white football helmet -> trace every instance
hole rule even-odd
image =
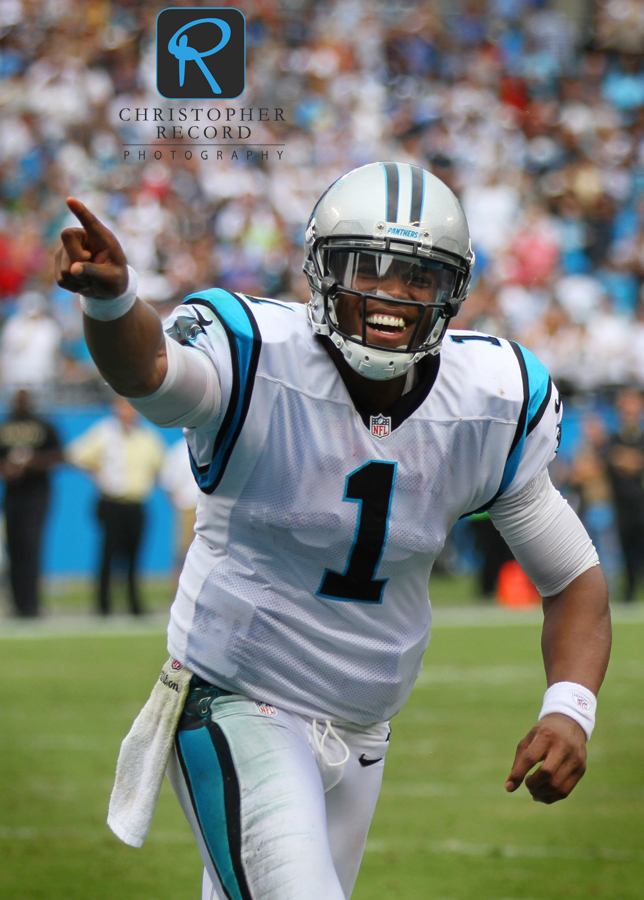
[[[311,299],[307,306],[314,333],[329,336],[350,366],[365,377],[381,381],[400,376],[427,354],[438,354],[449,320],[456,315],[468,291],[474,259],[466,219],[458,199],[442,181],[423,169],[406,163],[377,162],[355,169],[334,182],[315,205],[306,230],[304,271],[311,289]],[[338,320],[338,303],[354,297],[360,302],[359,334],[343,331]],[[411,336],[401,346],[383,347],[368,341],[367,328],[374,323],[393,334],[409,331]],[[408,321],[397,317],[396,307],[421,308],[416,319]],[[392,282],[405,284],[404,296],[393,296],[387,291]]]

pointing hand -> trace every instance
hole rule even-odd
[[[67,199],[68,207],[78,219],[82,227],[67,227],[61,233],[62,246],[56,254],[55,261],[56,280],[59,286],[88,297],[109,300],[118,297],[126,290],[128,282],[127,259],[116,237],[100,220],[77,199],[71,197]]]

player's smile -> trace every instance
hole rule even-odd
[[[401,308],[398,304],[393,308],[377,303],[367,303],[366,330],[367,342],[384,346],[403,346],[410,341],[418,318],[419,311],[417,307],[405,307]],[[360,310],[357,311],[361,320]]]
[[[404,306],[400,302],[388,303],[383,297],[382,301],[371,299],[367,300],[366,330],[366,341],[370,344],[386,347],[405,347],[412,338],[419,317],[422,313],[421,308],[414,306]],[[342,329],[345,333],[362,337],[362,301],[358,298],[345,295],[338,300],[338,314]]]

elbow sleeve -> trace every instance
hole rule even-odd
[[[165,336],[168,368],[163,384],[154,394],[140,398],[128,398],[128,402],[148,420],[161,427],[200,427],[210,424],[218,417],[221,405],[221,392],[218,374],[212,361],[200,350],[183,346]]]
[[[518,562],[533,582],[543,597],[556,595],[587,569],[599,564],[598,555],[582,523],[567,502],[553,486],[546,470],[520,493],[506,501],[502,498],[489,510],[490,518],[510,547]]]

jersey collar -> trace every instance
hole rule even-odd
[[[417,363],[417,376],[416,383],[412,389],[402,395],[399,400],[382,415],[390,419],[392,432],[398,427],[420,407],[429,394],[436,380],[440,366],[440,354],[435,355],[428,355]],[[365,426],[370,430],[371,424],[371,418],[375,413],[360,405],[354,401],[354,405]]]

